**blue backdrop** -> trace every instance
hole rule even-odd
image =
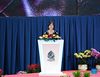
[[[67,16],[63,17],[31,17],[30,18],[26,17],[10,17],[6,18],[4,17],[0,17],[0,68],[2,68],[4,70],[5,74],[10,74],[15,73],[20,70],[26,70],[28,64],[39,64],[39,55],[37,42],[38,36],[42,34],[46,31],[48,27],[49,21],[53,19],[54,20],[55,28],[55,29],[60,35],[64,40],[64,50],[62,66],[62,70],[68,70],[77,69],[77,61],[73,54],[76,52],[83,51],[86,49],[95,48],[100,51],[100,16]],[[90,60],[90,66],[89,68],[93,67],[93,62],[94,61]]]

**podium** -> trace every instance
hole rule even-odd
[[[40,59],[41,67],[41,71],[39,75],[52,76],[59,76],[64,74],[61,72],[62,57],[63,51],[63,46],[64,40],[54,40],[56,41],[52,40],[47,40],[49,41],[42,40],[38,40],[39,51]]]

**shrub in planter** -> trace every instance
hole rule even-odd
[[[90,73],[89,72],[85,72],[84,75],[84,77],[90,77]]]
[[[80,77],[81,76],[81,72],[79,71],[75,71],[77,72],[73,72],[73,76],[76,77]]]

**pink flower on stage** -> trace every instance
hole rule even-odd
[[[39,72],[40,70],[40,65],[38,64],[30,64],[32,65],[28,65],[28,73]]]
[[[92,50],[91,54],[94,58],[95,56],[96,62],[96,64],[100,64],[100,52],[93,48],[91,48],[91,52]]]
[[[3,72],[1,68],[0,71],[0,76],[1,76]]]
[[[32,64],[27,66],[29,67],[27,68],[32,69],[38,68],[41,67],[37,64]]]
[[[100,52],[93,48],[90,49],[92,50],[91,55],[93,56],[97,59],[98,58],[100,58]]]

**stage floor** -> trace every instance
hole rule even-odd
[[[6,75],[2,77],[61,77],[59,76],[39,76],[39,73],[33,73],[29,74],[20,74],[10,75]],[[72,73],[76,70],[72,70],[74,71],[63,71],[64,74],[68,75],[68,77],[74,77]],[[90,74],[90,77],[100,77],[100,71],[98,72],[96,73],[98,74]],[[82,72],[84,72],[83,70]],[[89,70],[88,72],[90,72]]]

